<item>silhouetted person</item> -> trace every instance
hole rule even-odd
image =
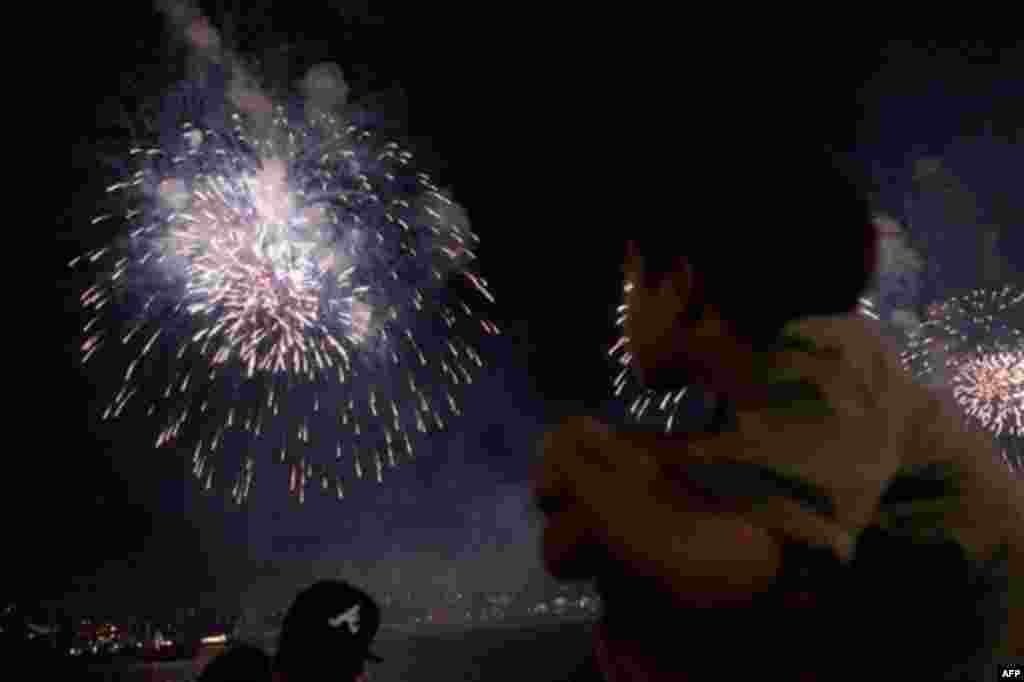
[[[271,668],[272,661],[269,655],[259,648],[248,644],[239,644],[233,646],[213,659],[204,669],[198,678],[196,682],[269,682],[272,678]]]
[[[336,680],[340,682],[365,682],[370,678],[366,668],[366,661],[381,662],[381,658],[369,650],[382,621],[380,608],[369,594],[343,581],[325,579],[300,592],[286,614],[281,629],[278,648],[274,661],[274,673],[276,682],[315,682],[321,680]]]
[[[595,664],[589,672],[609,680],[721,679],[723,675],[773,673],[781,679],[894,679],[904,671],[919,679],[978,679],[986,662],[1001,655],[1024,655],[1024,605],[1021,588],[1024,511],[1020,489],[999,462],[990,437],[968,429],[953,399],[914,383],[874,323],[854,313],[872,273],[878,248],[867,202],[827,153],[792,149],[791,167],[769,168],[738,190],[730,212],[687,215],[684,222],[631,222],[625,262],[628,348],[636,378],[653,391],[700,385],[724,405],[711,429],[698,433],[666,434],[616,431],[590,418],[571,419],[547,436],[537,480],[537,501],[547,516],[542,548],[547,569],[561,580],[595,580],[605,606],[595,633]],[[801,212],[797,200],[809,196],[819,210]]]

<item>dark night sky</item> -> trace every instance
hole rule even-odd
[[[240,32],[242,52],[293,42],[291,69],[296,75],[320,60],[340,62],[356,96],[384,92],[378,102],[393,102],[400,88],[408,104],[404,122],[419,151],[467,210],[474,229],[482,236],[481,265],[500,301],[495,317],[507,333],[494,347],[478,410],[436,446],[430,463],[395,472],[389,485],[371,488],[345,506],[310,498],[301,510],[286,502],[284,477],[266,476],[251,508],[243,514],[196,493],[180,462],[145,449],[148,436],[117,428],[97,429],[88,409],[92,390],[68,347],[75,321],[61,323],[60,361],[55,364],[60,391],[52,395],[55,441],[27,463],[24,491],[12,497],[14,504],[45,504],[45,510],[18,524],[26,542],[21,564],[31,593],[55,597],[94,576],[101,595],[120,594],[119,601],[152,599],[156,583],[171,601],[200,592],[241,593],[260,576],[282,570],[303,577],[340,567],[354,553],[414,571],[440,549],[452,558],[476,554],[495,567],[497,553],[465,549],[492,536],[521,544],[530,538],[521,514],[528,460],[542,424],[569,405],[599,406],[609,391],[602,344],[610,336],[609,317],[617,292],[618,240],[631,220],[670,220],[688,207],[665,203],[674,183],[661,172],[667,157],[703,136],[708,97],[686,97],[704,84],[730,92],[742,86],[728,68],[738,47],[725,41],[681,53],[677,36],[651,36],[647,19],[630,30],[607,18],[556,16],[520,5],[503,16],[485,17],[484,4],[469,17],[463,7],[407,13],[408,3],[373,3],[375,16],[357,3],[344,3],[349,10],[254,2]],[[816,83],[812,118],[843,144],[859,142],[863,158],[897,169],[912,150],[976,131],[994,109],[997,120],[1010,120],[1012,70],[977,48],[969,58],[927,57],[925,49],[833,46],[835,82]],[[137,9],[94,9],[70,22],[75,34],[56,39],[52,49],[65,59],[67,91],[57,95],[73,149],[96,136],[104,98],[117,94],[120,71],[169,37],[160,17],[142,2]],[[84,156],[73,154],[69,202],[60,206],[57,268],[88,244],[89,201],[102,184]],[[785,62],[789,68],[821,69],[818,47],[804,44]],[[746,105],[755,109],[770,100],[762,86]],[[854,97],[859,93],[867,114],[858,131]],[[632,53],[635,36],[647,36],[645,54]],[[1021,70],[1020,52],[997,55]],[[721,137],[764,134],[730,127]],[[758,116],[743,110],[735,120],[756,121]]]

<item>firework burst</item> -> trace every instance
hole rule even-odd
[[[1024,404],[1024,351],[987,353],[969,357],[957,366],[953,379],[954,394],[969,416],[975,419],[998,436],[1003,434],[1020,437],[1024,435],[1024,422],[1021,417]]]
[[[217,472],[228,472],[235,501],[247,499],[254,477],[256,452],[271,452],[289,468],[290,488],[301,502],[310,483],[343,498],[345,480],[372,475],[381,483],[384,470],[413,455],[416,435],[445,427],[447,417],[460,415],[459,394],[484,362],[469,336],[499,334],[497,327],[469,305],[472,297],[494,302],[486,281],[472,270],[476,240],[456,203],[412,165],[413,155],[393,142],[378,142],[373,133],[323,113],[299,126],[278,110],[269,131],[254,135],[239,114],[227,133],[185,125],[178,146],[132,149],[138,170],[108,189],[118,208],[92,222],[120,221],[117,239],[70,262],[93,280],[80,297],[84,314],[82,358],[100,377],[117,375],[103,419],[149,416],[159,421],[156,447],[177,447],[191,454],[194,475],[210,490]]]
[[[1024,292],[1011,286],[996,290],[976,290],[967,295],[929,306],[925,320],[910,335],[902,359],[904,366],[917,377],[928,382],[949,386],[969,421],[991,432],[1001,447],[1003,457],[1012,468],[1021,465],[1020,444],[1024,436],[1024,305]]]

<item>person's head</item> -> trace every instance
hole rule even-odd
[[[757,350],[772,347],[785,325],[798,318],[852,312],[874,274],[877,256],[877,240],[867,196],[849,175],[841,170],[830,152],[815,150],[776,168],[748,169],[744,179],[706,194],[721,199],[712,211],[696,206],[682,218],[641,226],[630,234],[623,270],[627,284],[625,330],[634,371],[640,381],[651,388],[674,387],[707,379],[715,370],[716,354],[739,347]],[[673,207],[672,216],[679,216],[680,207]]]
[[[299,593],[286,614],[282,625],[277,652],[274,661],[274,673],[284,682],[309,682],[327,679],[345,682],[366,679],[366,661],[381,662],[381,658],[372,653],[369,648],[380,626],[381,618],[380,608],[369,594],[343,581],[327,580],[318,582]]]
[[[271,682],[271,659],[266,653],[257,647],[246,644],[239,644],[230,648],[213,659],[203,670],[198,678],[198,682]]]

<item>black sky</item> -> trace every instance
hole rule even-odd
[[[1015,101],[1009,64],[1021,65],[1019,53],[975,47],[964,50],[827,41],[834,44],[780,43],[759,50],[786,52],[773,73],[777,88],[759,77],[748,101],[736,105],[736,93],[754,68],[734,68],[747,43],[730,36],[696,47],[692,28],[652,31],[656,19],[581,16],[544,6],[508,6],[498,14],[487,3],[441,8],[413,3],[363,3],[255,3],[236,27],[239,51],[264,51],[287,43],[295,46],[277,66],[298,75],[320,60],[340,62],[357,96],[373,93],[401,119],[421,156],[467,208],[472,226],[482,237],[481,266],[499,298],[496,318],[509,334],[497,356],[506,366],[489,391],[507,384],[509,398],[496,407],[524,412],[508,419],[505,429],[529,435],[562,403],[597,406],[609,391],[602,343],[610,337],[609,315],[617,294],[620,240],[632,220],[673,221],[694,210],[671,175],[685,170],[687,148],[706,144],[717,96],[731,101],[730,124],[712,131],[725,144],[766,136],[758,110],[774,108],[773,94],[793,94],[793,73],[824,73],[794,109],[812,130],[894,167],[915,145],[932,144],[978,128],[988,116],[1004,122]],[[45,504],[43,513],[19,514],[15,532],[26,593],[57,596],[114,559],[127,576],[134,561],[150,576],[162,575],[191,589],[216,591],[233,572],[252,572],[276,522],[286,537],[310,537],[304,557],[318,556],[317,541],[344,520],[307,525],[280,520],[289,513],[261,509],[258,523],[217,511],[217,504],[195,494],[179,463],[144,454],[145,444],[122,431],[98,430],[86,408],[93,395],[67,346],[75,325],[62,310],[54,386],[39,387],[52,403],[52,433],[43,439],[40,454],[23,457],[24,483],[11,499],[14,510]],[[102,127],[102,99],[119,94],[120,73],[172,39],[161,17],[143,3],[84,9],[44,48],[64,61],[57,78],[58,134],[66,132],[73,149]],[[510,449],[500,460],[472,461],[465,467],[466,506],[493,504],[498,486],[523,481],[529,444],[508,436],[494,412],[467,432],[493,450]],[[68,193],[51,199],[60,212],[55,267],[60,268],[85,245],[91,200],[101,180],[84,155],[73,153]],[[409,474],[408,486],[427,500],[384,522],[367,519],[360,532],[378,536],[382,554],[389,535],[418,532],[412,525],[458,527],[466,517],[438,508],[442,496],[414,490],[430,472]],[[210,15],[222,29],[223,9]],[[459,457],[480,447],[462,444]]]

